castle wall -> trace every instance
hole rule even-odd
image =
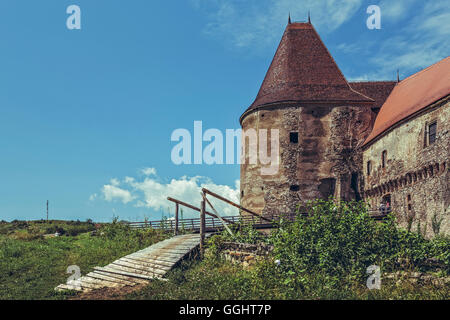
[[[262,129],[279,129],[280,149],[280,166],[277,174],[271,175],[261,175],[261,164],[249,164],[248,157],[248,147],[245,148],[247,159],[241,166],[241,203],[244,207],[265,215],[295,212],[297,205],[305,201],[319,198],[325,199],[331,196],[347,200],[358,198],[362,181],[362,154],[357,149],[363,142],[370,132],[373,116],[369,106],[340,106],[321,104],[284,104],[270,108],[254,110],[243,118],[242,125],[243,131],[253,128],[258,132]],[[290,132],[298,132],[298,143],[290,142]]]
[[[365,198],[373,208],[377,208],[385,196],[390,195],[392,208],[400,225],[406,228],[411,225],[412,230],[420,229],[427,237],[434,236],[432,220],[442,220],[441,231],[446,234],[450,234],[450,214],[449,209],[450,201],[448,160],[450,152],[449,134],[450,126],[450,104],[449,97],[429,107],[421,114],[397,127],[372,144],[363,152],[365,191]],[[432,144],[425,146],[426,127],[435,120],[437,124],[437,130],[436,141]],[[385,149],[387,153],[387,159],[385,169],[381,164],[381,156]],[[367,161],[371,161],[372,169],[369,176],[367,170]]]

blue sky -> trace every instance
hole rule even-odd
[[[305,20],[310,9],[313,23],[348,80],[394,80],[398,67],[403,78],[448,56],[450,51],[450,7],[448,1],[410,1],[254,0],[245,1],[205,0],[165,1],[132,0],[128,1],[108,0],[43,0],[39,1],[3,0],[0,4],[0,149],[0,220],[45,218],[45,201],[50,200],[50,218],[108,221],[114,216],[124,219],[158,219],[171,205],[164,200],[166,196],[175,196],[196,204],[199,200],[198,187],[204,185],[237,201],[238,194],[239,165],[173,165],[170,155],[174,143],[170,141],[171,133],[178,128],[193,129],[194,120],[202,120],[204,128],[230,129],[239,127],[238,118],[254,99],[286,25],[289,11],[294,20]],[[66,8],[73,3],[81,8],[82,30],[68,30],[66,26]],[[381,6],[382,30],[370,30],[366,28],[367,7],[372,4]],[[220,207],[227,215],[232,213],[229,208]]]

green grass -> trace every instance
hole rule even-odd
[[[161,240],[167,236],[159,232],[150,230],[141,231],[131,230],[123,225],[116,223],[101,226],[99,233],[103,234],[95,236],[89,233],[81,233],[74,236],[63,236],[51,238],[45,238],[41,235],[47,232],[48,224],[29,222],[20,226],[20,223],[0,224],[0,300],[9,299],[64,299],[67,295],[54,292],[54,287],[65,282],[70,275],[66,273],[67,267],[71,265],[78,265],[83,275],[91,271],[93,267],[106,265],[116,259],[141,249]],[[59,227],[70,230],[76,225],[71,222],[66,223],[57,221]],[[76,224],[78,230],[89,228],[86,223]]]

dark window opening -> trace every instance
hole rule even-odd
[[[300,188],[299,185],[291,185],[290,187],[290,191],[299,191]]]
[[[385,168],[386,166],[387,156],[387,152],[385,149],[382,153],[382,168]]]
[[[391,195],[389,194],[387,194],[383,196],[380,206],[380,211],[382,214],[386,214],[390,212],[391,210]]]
[[[427,121],[425,124],[424,140],[423,143],[424,141],[423,146],[426,147],[427,147],[428,143],[428,129],[429,127]]]
[[[437,126],[437,122],[434,122],[430,124],[428,128],[428,142],[430,145],[434,143],[436,140]]]
[[[241,194],[241,198],[245,197],[244,196],[244,191],[242,189]]]
[[[298,143],[298,132],[291,132],[290,135],[290,142],[293,143]]]
[[[370,176],[372,168],[372,166],[371,161],[368,161],[367,164],[367,175]]]
[[[334,196],[335,191],[336,179],[334,178],[326,178],[320,180],[320,184],[318,187],[318,189],[322,196],[322,199],[327,199],[331,196]]]
[[[354,172],[351,176],[351,187],[354,192],[356,201],[360,201],[362,198],[359,192],[358,183],[359,179],[358,178],[358,173]]]

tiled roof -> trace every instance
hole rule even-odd
[[[351,82],[349,83],[352,88],[357,91],[375,100],[375,104],[371,107],[374,109],[380,109],[393,89],[397,83],[396,81],[374,81],[372,82]]]
[[[439,62],[405,79],[396,85],[382,107],[375,121],[373,130],[364,143],[365,146],[400,122],[428,106],[450,94],[450,56]]]
[[[373,102],[372,99],[352,89],[341,72],[311,23],[292,23],[287,26],[275,55],[256,98],[247,111],[266,105],[279,102],[306,101],[333,101],[356,102]]]

